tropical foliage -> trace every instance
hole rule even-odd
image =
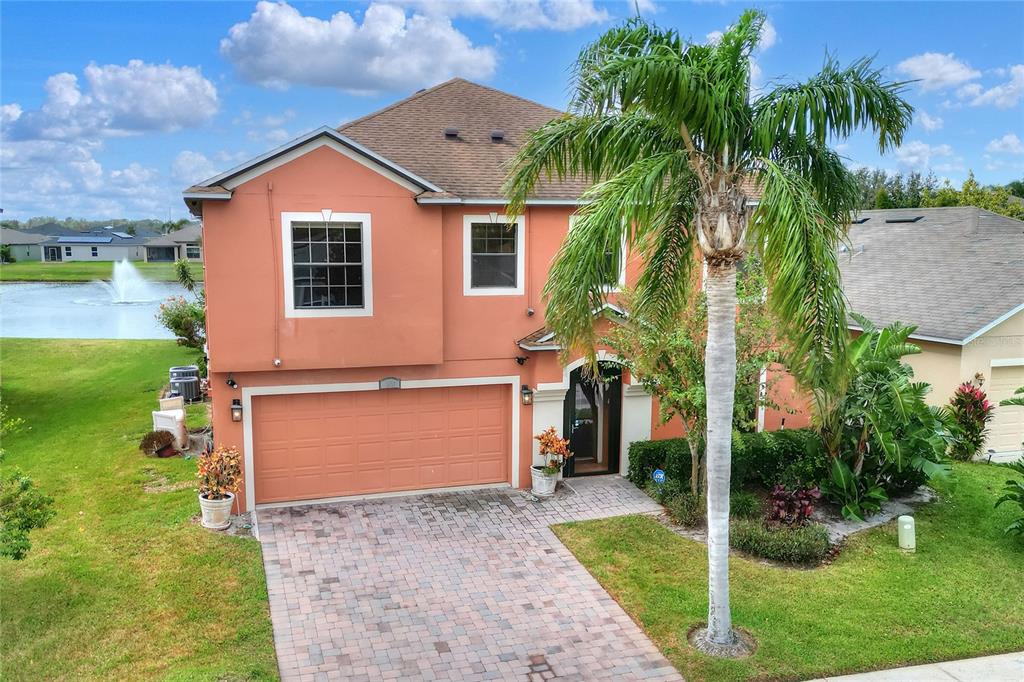
[[[680,314],[677,324],[666,331],[635,315],[626,315],[602,340],[617,353],[634,378],[658,401],[662,424],[677,416],[683,424],[691,458],[690,473],[690,490],[693,495],[703,494],[704,467],[703,452],[706,423],[706,396],[704,362],[706,347],[707,313],[706,297],[701,293],[692,298]],[[737,277],[738,309],[736,336],[736,381],[733,418],[733,427],[744,432],[755,430],[758,406],[769,405],[767,381],[762,388],[761,370],[779,360],[772,333],[773,321],[766,308],[764,272],[756,258],[751,258]],[[629,310],[631,296],[627,293],[620,305]]]
[[[234,494],[238,490],[241,480],[241,456],[237,449],[221,446],[210,452],[205,452],[199,456],[196,476],[199,482],[199,493],[201,497],[210,500],[219,500],[226,499],[229,493]]]
[[[206,341],[205,308],[205,291],[195,278],[188,260],[182,259],[175,262],[175,272],[177,280],[192,298],[181,296],[170,297],[160,305],[157,314],[158,321],[176,336],[178,344],[198,351],[197,362],[201,375],[205,376],[207,372],[205,349]]]
[[[949,451],[951,457],[961,461],[968,461],[981,452],[987,435],[987,426],[994,415],[994,408],[979,385],[969,382],[963,382],[956,390],[950,401],[950,412],[954,425]]]
[[[1006,481],[1002,496],[996,501],[995,506],[998,507],[1004,503],[1016,504],[1023,513],[1024,511],[1024,478],[1019,479],[1010,479]],[[1024,535],[1024,514],[1011,522],[1006,528],[1006,532],[1018,535]],[[1024,461],[1018,461],[1007,466],[1023,476],[1024,476]]]
[[[560,437],[558,431],[555,427],[549,427],[534,438],[539,441],[539,453],[544,459],[543,469],[545,474],[552,475],[559,473],[567,459],[572,456],[568,440]]]
[[[928,406],[924,400],[931,386],[913,380],[913,369],[901,359],[905,356],[920,353],[922,349],[907,340],[917,327],[894,323],[880,330],[863,316],[853,315],[863,331],[850,345],[841,365],[831,368],[828,375],[832,383],[819,385],[814,392],[815,418],[826,451],[830,457],[830,480],[823,484],[823,491],[828,498],[840,505],[844,516],[859,519],[878,510],[890,493],[914,487],[928,478],[945,475],[949,467],[944,463],[950,420],[948,411]]]
[[[575,224],[553,262],[545,289],[547,323],[558,335],[565,353],[585,352],[596,365],[596,332],[591,312],[607,302],[611,265],[628,252],[642,257],[643,267],[635,288],[631,312],[663,332],[671,330],[693,296],[695,254],[705,262],[708,321],[705,370],[709,601],[708,626],[697,638],[702,650],[718,653],[739,645],[730,620],[728,577],[730,446],[736,376],[736,264],[752,251],[762,260],[768,285],[766,305],[776,317],[776,334],[803,377],[815,375],[814,369],[843,354],[846,338],[846,312],[838,275],[837,252],[859,193],[856,183],[830,144],[863,129],[872,130],[881,153],[900,144],[912,117],[912,107],[900,97],[905,84],[888,81],[868,58],[844,67],[828,56],[820,73],[803,82],[779,82],[751,100],[752,53],[760,42],[765,16],[750,9],[713,44],[693,44],[676,32],[635,19],[613,28],[581,51],[575,67],[570,113],[534,131],[514,158],[506,187],[511,215],[521,214],[538,181],[546,177],[581,178],[591,182]],[[761,197],[756,209],[751,208],[750,181],[759,185]]]
[[[775,485],[771,491],[769,498],[767,519],[769,523],[791,527],[804,525],[809,521],[814,510],[814,506],[821,497],[820,491],[816,488],[800,488],[791,490],[782,485]]]

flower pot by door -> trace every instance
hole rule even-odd
[[[202,525],[207,528],[220,530],[228,528],[230,525],[231,510],[235,497],[233,493],[227,493],[226,499],[214,500],[206,499],[200,495],[199,500],[202,513]]]
[[[532,487],[532,493],[537,497],[549,497],[554,494],[558,478],[558,473],[551,474],[545,473],[543,466],[531,465]]]

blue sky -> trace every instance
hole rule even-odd
[[[455,75],[462,76],[559,108],[567,101],[568,70],[580,47],[634,11],[634,1],[552,0],[394,0],[388,3],[266,2],[93,3],[5,2],[0,5],[0,101],[3,125],[0,152],[0,202],[7,218],[25,218],[39,214],[96,218],[183,217],[180,189],[323,124],[336,125]],[[868,54],[895,79],[920,79],[906,94],[918,112],[901,148],[880,158],[869,136],[855,136],[838,147],[851,163],[895,170],[929,170],[958,184],[971,168],[982,183],[1003,183],[1024,175],[1024,3],[863,3],[859,2],[742,4],[640,0],[643,15],[702,42],[734,20],[745,7],[758,6],[767,13],[771,27],[756,56],[762,88],[776,78],[801,79],[817,71],[828,49],[843,63]]]

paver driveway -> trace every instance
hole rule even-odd
[[[278,659],[283,678],[319,680],[442,679],[592,680],[607,679],[681,680],[680,676],[636,625],[553,535],[550,524],[656,510],[660,507],[618,475],[575,479],[556,498],[538,504],[509,489],[401,497],[259,511],[258,515]]]

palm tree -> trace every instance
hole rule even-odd
[[[623,250],[643,255],[644,268],[634,291],[631,314],[669,329],[695,288],[694,265],[698,255],[708,267],[704,283],[709,312],[706,350],[709,602],[708,625],[694,640],[705,651],[727,655],[744,647],[731,625],[728,572],[728,531],[731,430],[735,376],[736,265],[750,249],[759,252],[768,280],[768,304],[777,319],[777,333],[794,374],[809,381],[842,354],[846,340],[846,309],[839,281],[837,251],[858,198],[857,184],[829,143],[864,128],[875,133],[880,151],[899,145],[914,111],[900,96],[905,84],[886,81],[868,58],[844,68],[828,57],[821,72],[805,82],[775,85],[751,99],[751,55],[760,38],[765,15],[751,9],[714,44],[692,44],[673,31],[634,19],[608,31],[580,53],[575,69],[570,113],[534,131],[513,161],[506,186],[510,215],[520,214],[535,185],[544,178],[585,178],[594,183],[584,196],[578,219],[553,263],[545,290],[547,322],[569,350],[582,350],[593,358],[596,335],[591,314],[608,296],[606,285]],[[748,183],[759,185],[761,201],[753,208]]]

